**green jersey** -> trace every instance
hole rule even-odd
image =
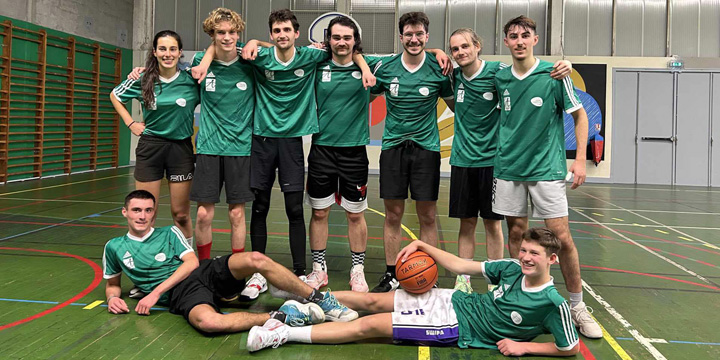
[[[495,61],[482,61],[481,67],[470,77],[465,76],[461,68],[455,68],[454,75],[455,108],[454,115],[454,133],[450,161],[450,165],[464,167],[486,167],[493,166],[496,150],[496,141],[498,125],[500,114],[497,108],[498,100],[494,79],[497,71],[508,66],[504,63]]]
[[[358,66],[353,62],[343,65],[337,63],[331,59],[318,65],[315,82],[319,128],[319,132],[313,135],[313,143],[319,145],[344,147],[369,145],[369,91],[364,88],[362,82],[362,74]],[[369,67],[373,67],[383,58],[364,56]]]
[[[255,105],[255,83],[252,67],[239,57],[229,62],[225,62],[215,59],[209,67],[206,77],[200,85],[200,91],[201,107],[198,133],[196,142],[197,154],[232,156],[249,156],[251,147],[253,112]],[[197,66],[206,52],[195,53],[193,60],[193,66]]]
[[[113,89],[113,94],[118,101],[125,103],[135,98],[142,104],[145,127],[143,134],[151,135],[173,140],[181,140],[192,136],[194,132],[194,111],[200,100],[197,83],[188,72],[180,70],[170,79],[160,77],[160,83],[154,86],[155,104],[144,104],[141,85],[142,76],[137,80],[126,80]]]
[[[421,65],[410,71],[403,60],[401,54],[383,58],[375,73],[377,84],[373,89],[373,93],[385,93],[387,109],[382,145],[382,150],[390,149],[399,145],[406,140],[412,140],[424,149],[439,152],[440,146],[439,133],[437,123],[437,105],[438,97],[453,99],[453,90],[449,77],[443,75],[435,56],[429,53],[423,52],[424,56]]]
[[[287,62],[283,62],[278,59],[275,46],[270,48],[259,48],[257,58],[250,62],[253,66],[256,80],[256,103],[259,105],[255,108],[253,133],[260,136],[286,138],[307,135],[318,132],[318,126],[315,89],[315,75],[317,64],[327,59],[328,51],[311,47],[295,47],[295,55]],[[240,49],[244,44],[239,44]]]
[[[572,349],[579,341],[576,331],[571,319],[569,305],[554,286],[552,278],[549,282],[535,288],[527,288],[519,261],[515,259],[505,259],[482,262],[483,275],[489,283],[497,285],[494,291],[482,294],[457,291],[452,295],[452,302],[458,319],[459,331],[458,345],[462,348],[472,347],[497,349],[496,342],[506,338],[516,341],[529,341],[541,334],[549,333],[554,336],[556,348],[565,351]]]
[[[133,283],[145,293],[149,293],[156,287],[172,275],[183,262],[182,257],[194,251],[181,232],[175,225],[161,228],[154,228],[142,238],[127,234],[121,237],[114,238],[107,242],[104,249],[103,260],[104,278],[108,279],[120,276],[123,271]],[[165,292],[158,302],[167,304],[168,297]]]
[[[498,137],[498,147],[494,165],[494,177],[510,181],[548,181],[564,179],[567,171],[565,149],[563,112],[572,113],[583,107],[576,94],[570,76],[558,81],[548,75],[553,69],[552,63],[536,59],[535,65],[523,76],[517,75],[512,67],[498,71],[495,80],[498,95],[501,99],[500,108],[501,113]]]

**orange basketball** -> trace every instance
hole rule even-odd
[[[396,277],[403,289],[411,293],[420,294],[426,292],[434,286],[438,278],[438,273],[437,266],[433,258],[423,251],[417,251],[409,255],[404,263],[400,260],[396,265]]]

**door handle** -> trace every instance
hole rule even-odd
[[[642,139],[640,140],[649,141],[663,141],[674,142],[678,139],[677,138],[673,136],[667,137],[660,137],[644,136],[640,138]]]

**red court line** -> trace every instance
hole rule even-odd
[[[115,189],[126,186],[125,184],[121,186],[117,186],[108,188],[105,188],[83,193],[67,195],[65,196],[52,199],[40,200],[31,203],[19,205],[14,206],[1,209],[0,208],[0,212],[22,207],[48,202],[50,200],[59,200],[78,196],[90,194],[102,191],[105,191]]]
[[[676,245],[693,249],[714,254],[716,255],[720,255],[720,252],[705,249],[691,245],[686,244],[656,237],[648,235],[633,232],[625,230],[613,229],[618,232],[638,236],[644,237],[649,239],[656,240]],[[601,228],[601,226],[594,224],[587,224],[590,226]]]
[[[703,284],[675,278],[659,275],[645,273],[626,270],[595,266],[587,265],[581,265],[581,267],[588,268],[617,272],[638,275],[646,276],[683,283],[687,284],[706,288],[714,290],[720,291],[720,288],[714,286]]]
[[[0,250],[11,250],[35,252],[55,254],[76,259],[86,263],[94,270],[94,280],[85,289],[68,300],[42,312],[20,320],[4,325],[0,326],[0,331],[25,323],[44,316],[61,309],[67,306],[86,295],[96,288],[100,284],[102,277],[102,271],[98,265],[92,261],[82,256],[61,252],[46,250],[23,248],[6,247],[0,247]]]
[[[587,347],[581,338],[579,341],[579,350],[581,354],[585,360],[596,360],[596,359],[589,349]]]

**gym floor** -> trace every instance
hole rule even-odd
[[[149,316],[109,314],[106,308],[101,266],[103,246],[108,239],[125,234],[127,225],[120,212],[124,196],[135,187],[131,167],[38,180],[10,183],[0,188],[0,359],[81,358],[93,359],[184,359],[188,358],[215,359],[250,356],[245,347],[246,333],[205,337],[186,324],[184,319],[158,306]],[[720,358],[720,333],[716,330],[720,303],[720,240],[712,235],[720,229],[720,190],[708,188],[587,184],[576,190],[568,190],[571,231],[579,251],[585,290],[585,300],[604,329],[603,340],[582,339],[579,359],[701,359]],[[335,346],[290,344],[252,354],[254,358],[411,359],[503,359],[498,351],[392,345],[388,342],[368,342]],[[383,205],[378,196],[378,177],[371,175],[369,187],[368,240],[365,277],[372,288],[384,270],[382,238]],[[331,216],[328,262],[331,290],[346,290],[351,265],[343,210],[334,206]],[[280,191],[275,188],[270,212],[268,255],[288,267],[291,263],[287,238],[287,224]],[[440,247],[456,254],[459,220],[447,218],[449,179],[442,178],[438,208]],[[225,254],[230,248],[226,207],[221,203],[216,212],[213,255]],[[252,304],[234,304],[225,311],[271,311],[283,303],[264,294]],[[420,233],[412,202],[408,202],[404,222],[407,240]],[[170,226],[169,199],[164,185],[156,226]],[[484,232],[478,228],[476,260],[485,259]],[[440,270],[440,287],[453,287],[454,275]],[[560,293],[567,295],[558,266],[552,272]],[[473,287],[480,292],[487,288],[483,278],[473,278]],[[124,294],[132,287],[129,279],[123,278]],[[311,210],[306,207],[305,216],[309,220]],[[128,299],[131,309],[137,301]],[[548,335],[538,341],[552,341]]]

